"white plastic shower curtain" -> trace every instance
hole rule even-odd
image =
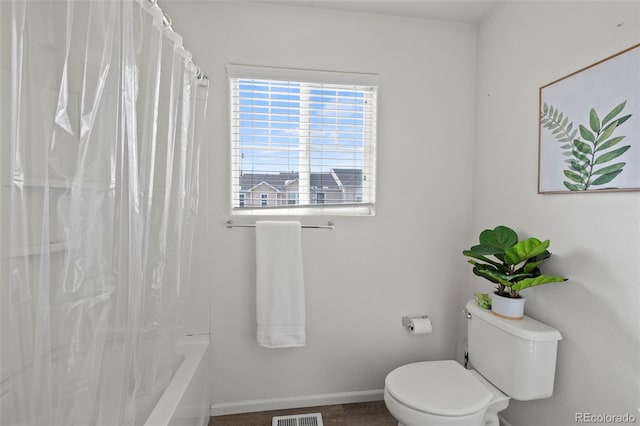
[[[10,49],[3,49],[1,76],[3,87],[0,140],[1,210],[0,314],[1,334],[0,425],[141,425],[171,378],[177,359],[174,349],[189,281],[190,249],[198,203],[199,137],[203,130],[207,91],[178,34],[174,33],[158,6],[145,0],[92,1],[58,0],[16,0],[3,4],[3,24],[10,23]]]

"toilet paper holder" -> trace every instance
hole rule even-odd
[[[427,319],[430,317],[427,315],[414,315],[410,316],[403,316],[402,319],[402,325],[406,327],[410,327],[411,323],[411,320],[418,319]]]

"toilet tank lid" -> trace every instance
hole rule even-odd
[[[481,308],[477,304],[474,299],[468,301],[466,308],[471,315],[475,315],[508,333],[526,340],[533,341],[558,341],[562,339],[560,332],[552,327],[525,315],[523,319],[519,320],[512,320],[499,317],[493,314],[490,310]]]

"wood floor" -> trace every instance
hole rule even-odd
[[[211,417],[209,426],[272,426],[272,417],[298,414],[321,413],[323,422],[325,426],[339,425],[356,426],[397,426],[397,422],[387,410],[383,401],[313,407],[251,413]]]

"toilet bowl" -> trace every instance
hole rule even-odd
[[[399,422],[399,426],[499,426],[498,413],[506,408],[511,398],[521,401],[527,401],[551,397],[553,391],[558,341],[562,338],[559,332],[551,327],[527,316],[517,321],[501,318],[480,307],[472,300],[466,304],[465,313],[467,320],[469,359],[476,370],[468,370],[453,360],[419,362],[398,367],[387,375],[385,381],[384,400],[390,412]]]
[[[391,414],[399,421],[400,426],[499,426],[497,413],[508,406],[509,398],[474,371],[467,370],[455,361],[445,360],[413,363],[399,367],[387,375],[385,382],[384,401]]]

